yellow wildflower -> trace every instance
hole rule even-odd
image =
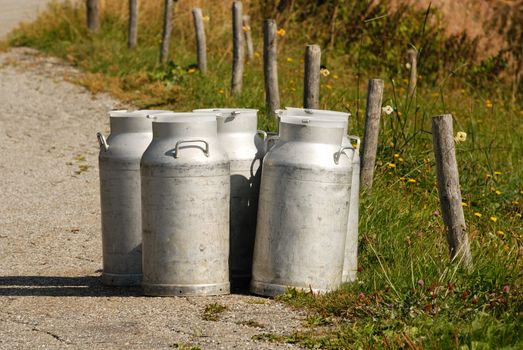
[[[320,74],[325,77],[327,77],[330,73],[328,69],[327,68],[324,68],[320,69]]]
[[[242,28],[242,29],[244,32],[248,32],[251,31],[251,27],[247,25],[244,25]]]
[[[415,183],[418,182],[414,179],[408,179],[408,182],[411,183]]]
[[[511,203],[514,205],[518,205],[519,203],[519,201],[515,200],[514,199]]]
[[[487,179],[492,177],[492,175],[488,174],[486,174],[486,177]]]
[[[401,181],[405,181],[407,179],[405,177],[401,177],[399,178]]]
[[[293,62],[293,58],[289,57],[287,57],[286,61],[287,59],[287,62]]]
[[[514,215],[518,218],[521,218],[522,216],[522,214],[521,213],[517,213]]]
[[[506,234],[502,231],[498,230],[496,233],[498,234],[496,235],[503,236]]]
[[[404,159],[400,157],[398,160],[399,160],[399,162],[403,163],[404,161]]]
[[[224,94],[224,89],[220,89],[217,91],[221,94]]]
[[[502,175],[502,172],[498,171],[494,171],[494,175]]]
[[[210,18],[207,14],[206,16],[203,16],[202,19],[204,22],[209,22]]]
[[[277,34],[280,38],[281,37],[285,36],[286,32],[285,29],[281,28],[277,31],[276,35]]]
[[[259,52],[255,52],[254,55],[256,58],[260,58],[260,53]]]
[[[491,221],[496,222],[497,222],[497,217],[493,216],[491,216],[490,219]]]
[[[454,138],[455,142],[457,142],[457,143],[466,141],[467,135],[468,134],[462,131],[459,131]]]
[[[394,154],[394,158],[396,158],[396,159],[400,157],[400,155],[398,154]]]
[[[390,142],[389,145],[390,147],[394,147],[394,143],[392,142]],[[521,192],[523,192],[522,190]]]
[[[329,90],[332,90],[332,85],[328,84],[326,84],[325,87],[326,88]]]
[[[520,194],[523,194],[523,190],[520,190]]]
[[[488,108],[492,108],[493,106],[493,104],[491,100],[487,99],[485,102],[485,107]]]
[[[475,212],[474,215],[479,218],[483,217],[482,216],[482,214],[478,212]]]
[[[188,75],[189,74],[192,74],[196,72],[196,68],[191,68],[187,70]]]
[[[333,75],[333,79],[339,79],[339,76],[335,74]],[[523,112],[523,111],[522,110],[522,112]]]
[[[496,195],[501,195],[501,191],[497,190],[495,191]]]
[[[393,163],[389,163],[387,164],[389,168],[396,168],[396,165]]]
[[[468,207],[468,204],[465,202],[463,202],[461,203],[463,207]]]

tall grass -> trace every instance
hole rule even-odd
[[[509,102],[502,89],[472,88],[450,71],[437,72],[442,78],[433,83],[425,82],[422,66],[418,91],[414,101],[407,98],[404,70],[396,69],[397,75],[380,73],[385,82],[384,105],[391,105],[395,110],[390,116],[383,113],[373,193],[362,193],[360,221],[360,270],[357,282],[327,295],[314,295],[291,290],[280,298],[294,306],[309,309],[308,331],[281,337],[261,333],[256,339],[292,342],[310,347],[341,348],[523,348],[523,247],[523,122],[523,106]],[[141,1],[138,48],[131,51],[126,48],[126,2],[106,1],[103,7],[102,26],[99,34],[89,35],[86,30],[84,8],[67,3],[63,5],[54,4],[33,23],[21,27],[10,36],[10,45],[35,47],[45,53],[61,57],[86,72],[76,81],[95,92],[107,91],[137,107],[164,107],[179,110],[217,106],[255,107],[260,109],[260,128],[275,130],[275,121],[265,116],[260,23],[253,22],[256,56],[246,67],[243,93],[235,97],[229,95],[231,68],[231,34],[230,1],[198,1],[180,0],[175,8],[171,61],[164,66],[158,63],[161,28],[161,1]],[[455,119],[455,130],[467,132],[467,141],[456,144],[464,208],[474,260],[474,268],[471,272],[462,271],[450,264],[445,231],[439,210],[430,128],[431,116],[451,112]],[[367,79],[377,77],[364,70],[357,60],[347,65],[347,56],[327,49],[322,60],[328,63],[329,75],[321,78],[321,108],[351,111],[350,134],[362,135],[364,105]],[[311,33],[304,33],[298,21],[288,21],[285,37],[280,38],[279,53],[280,94],[283,106],[300,106],[302,102],[303,52]],[[193,69],[196,60],[190,8],[197,5],[210,17],[207,23],[209,75],[203,76]],[[250,10],[254,14],[260,11],[259,2],[252,2]],[[423,20],[410,18],[409,23]]]

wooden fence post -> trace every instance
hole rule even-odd
[[[198,68],[202,74],[206,74],[207,70],[206,44],[206,40],[203,21],[202,10],[199,8],[194,8],[192,11],[196,37],[197,56]]]
[[[161,46],[160,53],[160,61],[162,64],[166,63],[168,59],[170,39],[171,33],[171,20],[172,14],[173,0],[164,0],[164,14],[163,29]]]
[[[459,176],[455,151],[452,115],[448,114],[433,117],[432,122],[432,133],[438,183],[438,189],[441,209],[444,222],[447,227],[447,239],[449,246],[451,260],[459,263],[468,268],[472,268],[472,261],[462,203],[459,181]]]
[[[320,77],[321,55],[321,48],[317,45],[307,45],[305,53],[304,68],[304,108],[316,109],[320,109]]]
[[[129,0],[129,17],[128,40],[128,48],[131,49],[135,48],[137,44],[138,19],[138,0]]]
[[[244,37],[246,49],[246,58],[249,62],[253,60],[254,52],[252,37],[252,33],[250,25],[250,16],[248,15],[244,15],[243,18],[243,23]]]
[[[415,95],[416,91],[417,79],[417,50],[413,49],[409,49],[407,53],[408,55],[408,61],[410,65],[410,73],[408,87],[408,96],[411,100]]]
[[[244,45],[242,23],[242,1],[234,1],[232,7],[232,17],[233,21],[232,25],[233,33],[233,65],[231,85],[231,95],[241,94],[244,65]]]
[[[86,2],[87,14],[87,26],[89,31],[94,33],[98,31],[100,27],[100,16],[99,12],[100,7],[99,4],[99,0],[87,0]]]
[[[266,96],[266,107],[268,115],[274,115],[275,110],[280,108],[277,62],[277,34],[276,36],[277,28],[276,21],[273,19],[266,19],[263,24],[264,38],[264,51],[263,55],[264,63],[265,92]]]
[[[366,105],[366,110],[364,134],[362,149],[363,155],[361,161],[361,184],[363,188],[372,189],[373,178],[376,156],[378,141],[382,101],[383,96],[384,84],[383,80],[379,79],[370,79],[368,85],[368,91]]]

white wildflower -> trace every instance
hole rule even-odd
[[[390,115],[394,110],[392,106],[388,105],[384,107],[382,107],[382,110],[385,114]]]
[[[461,142],[465,142],[467,137],[467,133],[462,131],[459,131],[454,138],[455,142],[457,143]]]

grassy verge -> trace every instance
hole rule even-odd
[[[406,83],[403,76],[380,76],[386,81],[384,105],[391,105],[395,112],[383,116],[375,182],[372,193],[363,193],[360,218],[360,271],[358,281],[336,292],[321,296],[290,291],[279,299],[309,311],[308,330],[282,337],[266,333],[255,336],[259,340],[297,343],[309,347],[340,348],[451,348],[474,349],[523,347],[522,225],[523,199],[523,106],[505,99],[504,89],[472,89],[449,73],[441,72],[446,78],[434,84],[424,83],[422,70],[416,99],[410,101],[406,96]],[[76,81],[94,92],[106,91],[139,107],[164,107],[179,110],[217,106],[255,107],[261,109],[260,128],[275,130],[275,121],[265,117],[260,32],[253,24],[256,58],[246,66],[243,94],[236,97],[230,96],[231,46],[229,40],[227,13],[221,5],[209,3],[203,14],[210,14],[208,25],[209,51],[209,75],[203,76],[192,68],[196,60],[187,1],[177,11],[172,46],[173,59],[166,67],[158,64],[160,6],[145,7],[141,20],[139,47],[131,52],[126,47],[126,23],[122,5],[109,5],[104,14],[100,33],[89,36],[84,27],[85,17],[82,7],[54,5],[35,22],[24,26],[10,36],[10,45],[31,46],[45,53],[61,57],[86,72]],[[430,130],[430,117],[442,113],[452,113],[455,118],[455,130],[467,132],[467,140],[456,145],[465,211],[475,263],[472,271],[464,272],[449,264],[445,233],[439,211]],[[322,77],[322,108],[351,111],[351,134],[362,135],[366,80],[375,77],[357,70],[358,63],[347,64],[345,58],[327,52],[330,74]],[[280,86],[282,105],[301,106],[303,53],[306,37],[305,32],[300,40],[282,41],[279,50]],[[300,26],[286,28],[287,32],[300,31]]]

